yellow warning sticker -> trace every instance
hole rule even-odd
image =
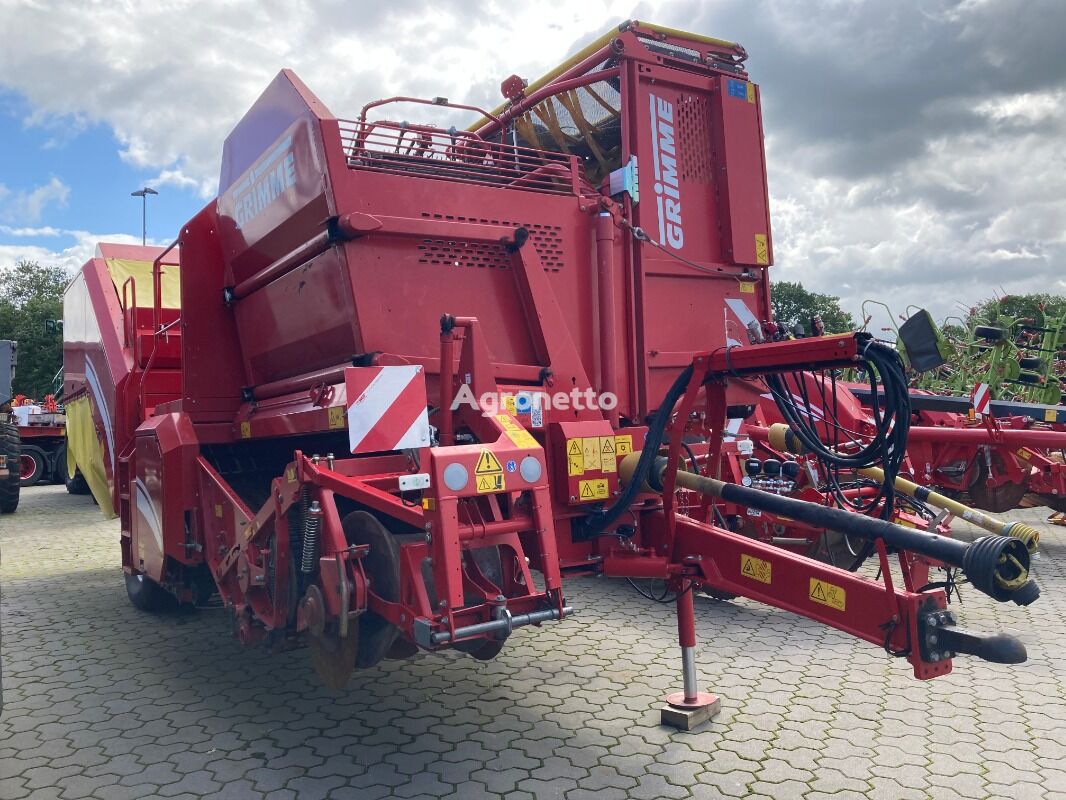
[[[587,437],[582,439],[582,449],[585,471],[592,470],[599,471],[601,467],[600,442],[600,437]]]
[[[216,503],[214,507],[215,515],[216,517],[221,519],[223,516],[223,507],[221,503]]]
[[[740,293],[755,294],[755,284],[750,281],[739,281],[739,289]]]
[[[749,82],[746,86],[746,98],[748,103],[755,103],[755,85]]]
[[[475,474],[480,475],[495,473],[502,473],[502,465],[495,455],[490,450],[483,450],[480,455],[475,470]]]
[[[249,421],[242,421],[240,424],[240,432],[241,438],[250,438],[251,434],[251,429]]]
[[[504,403],[506,410],[512,414],[516,414],[516,399],[513,395],[509,395],[504,398]]]
[[[1057,419],[1057,408],[1049,408],[1045,410],[1045,422],[1055,422]]]
[[[287,482],[292,483],[296,483],[296,471],[294,467],[291,466],[286,469],[286,474],[285,472]]]
[[[329,428],[333,429],[344,428],[346,424],[345,413],[345,409],[341,406],[333,406],[328,409],[328,420]]]
[[[755,251],[757,264],[769,264],[768,243],[766,234],[755,234]]]
[[[1029,461],[1031,458],[1031,452],[1024,448],[1021,448],[1015,451],[1016,455],[1026,461]]]
[[[600,437],[601,471],[605,473],[612,473],[617,472],[616,445],[614,435],[607,437]]]
[[[618,435],[615,438],[616,456],[624,456],[632,453],[632,435]]]
[[[477,493],[500,492],[504,491],[505,486],[503,473],[489,473],[476,476]]]
[[[516,446],[527,449],[537,448],[541,447],[534,437],[511,417],[506,414],[497,415],[497,419],[504,428],[507,435]]]
[[[768,585],[772,583],[772,566],[770,562],[759,558],[741,553],[741,573],[745,576],[756,581],[761,582]]]
[[[579,499],[583,501],[605,499],[609,498],[609,485],[607,479],[596,479],[594,480],[585,480],[579,481]]]
[[[846,593],[843,588],[814,578],[810,578],[809,599],[843,612],[846,606]]]
[[[568,476],[579,476],[584,474],[584,461],[583,456],[579,454],[580,455],[568,455]]]

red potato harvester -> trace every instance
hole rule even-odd
[[[638,22],[621,25],[533,84],[512,76],[502,84],[507,103],[490,113],[454,103],[396,98],[369,104],[355,121],[336,118],[291,71],[282,71],[225,140],[219,193],[164,250],[103,245],[66,293],[67,410],[76,461],[100,502],[119,517],[127,589],[134,605],[152,610],[169,596],[194,603],[216,593],[234,614],[239,639],[279,649],[308,644],[317,671],[334,687],[384,658],[455,647],[483,660],[497,654],[515,628],[553,623],[572,614],[563,590],[567,575],[592,574],[662,580],[676,597],[684,689],[668,699],[664,720],[691,727],[718,707],[696,684],[693,591],[704,587],[750,598],[809,617],[906,657],[919,679],[946,674],[956,652],[1009,662],[1025,660],[1020,641],[958,629],[943,590],[913,582],[906,568],[917,557],[963,571],[976,587],[999,600],[1033,601],[1028,549],[1018,537],[989,536],[973,544],[895,524],[897,503],[888,479],[870,516],[796,498],[786,490],[731,483],[722,468],[736,442],[728,420],[749,416],[774,375],[864,365],[894,397],[857,455],[810,442],[817,455],[896,474],[909,418],[901,366],[893,351],[861,334],[767,344],[752,334],[770,314],[767,272],[772,259],[759,96],[737,44]],[[867,543],[885,568],[877,581],[720,524],[727,504],[763,511],[821,536],[829,529]],[[473,111],[479,118],[464,131],[374,117],[400,101]],[[887,566],[896,551],[908,580],[898,587]]]

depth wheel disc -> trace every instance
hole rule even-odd
[[[310,655],[313,667],[325,685],[332,690],[338,691],[344,688],[355,667],[359,653],[359,635],[360,627],[357,621],[349,621],[347,637],[342,638],[335,632],[324,633],[320,636],[309,636]]]
[[[355,511],[345,517],[342,524],[347,542],[352,545],[369,545],[369,552],[363,559],[364,570],[370,582],[370,589],[380,597],[391,602],[399,601],[400,593],[400,575],[399,546],[393,534],[388,531],[374,515],[363,511]],[[367,610],[360,617],[360,643],[355,664],[361,669],[374,666],[387,656],[399,632],[398,628],[371,610]]]

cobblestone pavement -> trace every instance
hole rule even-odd
[[[1016,631],[1029,647],[1029,663],[1011,667],[958,658],[953,675],[930,682],[913,681],[906,663],[833,631],[751,602],[698,600],[699,661],[704,684],[723,695],[723,714],[696,733],[659,728],[656,704],[681,679],[672,608],[650,604],[620,581],[572,580],[569,598],[580,614],[564,623],[517,631],[498,659],[487,664],[459,655],[426,656],[360,673],[342,694],[319,688],[303,651],[274,657],[235,644],[223,610],[149,617],[127,603],[118,566],[117,523],[103,521],[89,499],[68,496],[61,486],[25,491],[18,514],[0,519],[4,708],[0,723],[0,798],[77,798],[210,797],[257,798],[506,797],[510,800],[564,798],[867,798],[1066,798],[1066,529],[1044,526],[1045,544],[1037,568],[1045,596],[1029,609],[998,605],[971,591],[964,594],[961,621],[978,629]],[[1022,515],[1039,522],[1044,510],[1029,510]]]

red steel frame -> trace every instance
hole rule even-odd
[[[770,318],[767,268],[772,260],[758,91],[740,65],[744,50],[631,23],[595,51],[472,132],[448,145],[437,128],[337,120],[293,74],[283,71],[226,141],[219,197],[185,225],[179,237],[183,309],[167,320],[159,311],[159,263],[173,253],[156,253],[156,302],[145,332],[142,312],[93,297],[112,362],[139,376],[115,408],[116,507],[123,520],[123,566],[189,600],[205,574],[233,609],[242,641],[292,642],[312,625],[293,573],[294,516],[306,501],[321,506],[318,566],[310,580],[321,590],[328,622],[340,632],[370,612],[425,649],[505,636],[513,624],[535,624],[567,615],[562,580],[570,572],[667,579],[678,591],[679,637],[685,654],[695,645],[691,587],[705,583],[801,614],[897,652],[907,651],[918,678],[949,672],[951,659],[924,662],[916,642],[918,611],[945,607],[944,592],[895,588],[881,547],[882,581],[871,580],[711,525],[705,504],[696,517],[676,513],[672,472],[660,500],[645,494],[633,508],[633,535],[579,540],[571,528],[621,492],[615,453],[569,461],[571,446],[641,449],[648,417],[680,370],[692,363],[695,372],[670,428],[670,462],[676,464],[683,431],[696,432],[711,445],[704,469],[718,463],[727,407],[757,401],[758,387],[726,376],[849,366],[856,354],[854,336],[749,346],[744,321]],[[576,155],[547,154],[507,142],[499,126],[561,90],[611,80],[620,106],[619,164],[640,158],[643,201],[609,199],[588,184]],[[423,366],[440,445],[414,452],[334,458],[345,447],[346,369],[404,364]],[[631,229],[658,230],[651,153],[677,147],[687,229],[678,253],[698,269],[634,240]],[[618,389],[618,407],[546,410],[542,424],[505,408],[492,415],[450,402],[464,385],[475,394]],[[400,592],[387,598],[365,568],[369,547],[347,539],[343,516],[353,509],[369,510],[398,536]],[[508,467],[495,491],[478,491],[474,481],[450,490],[447,467],[475,476],[483,458]],[[811,599],[811,580],[836,588],[848,599],[837,608]],[[471,552],[490,547],[500,554],[500,573],[490,579]],[[389,152],[365,148],[371,124],[374,132],[399,131]],[[754,582],[741,571],[744,557],[766,563],[772,578]],[[400,488],[400,479],[425,475],[429,484],[413,502]],[[648,41],[696,53],[695,59],[648,47]],[[687,682],[682,704],[705,703]],[[172,375],[178,378],[152,394],[144,387]],[[667,116],[679,124],[664,140]],[[180,368],[167,349],[180,347]]]

